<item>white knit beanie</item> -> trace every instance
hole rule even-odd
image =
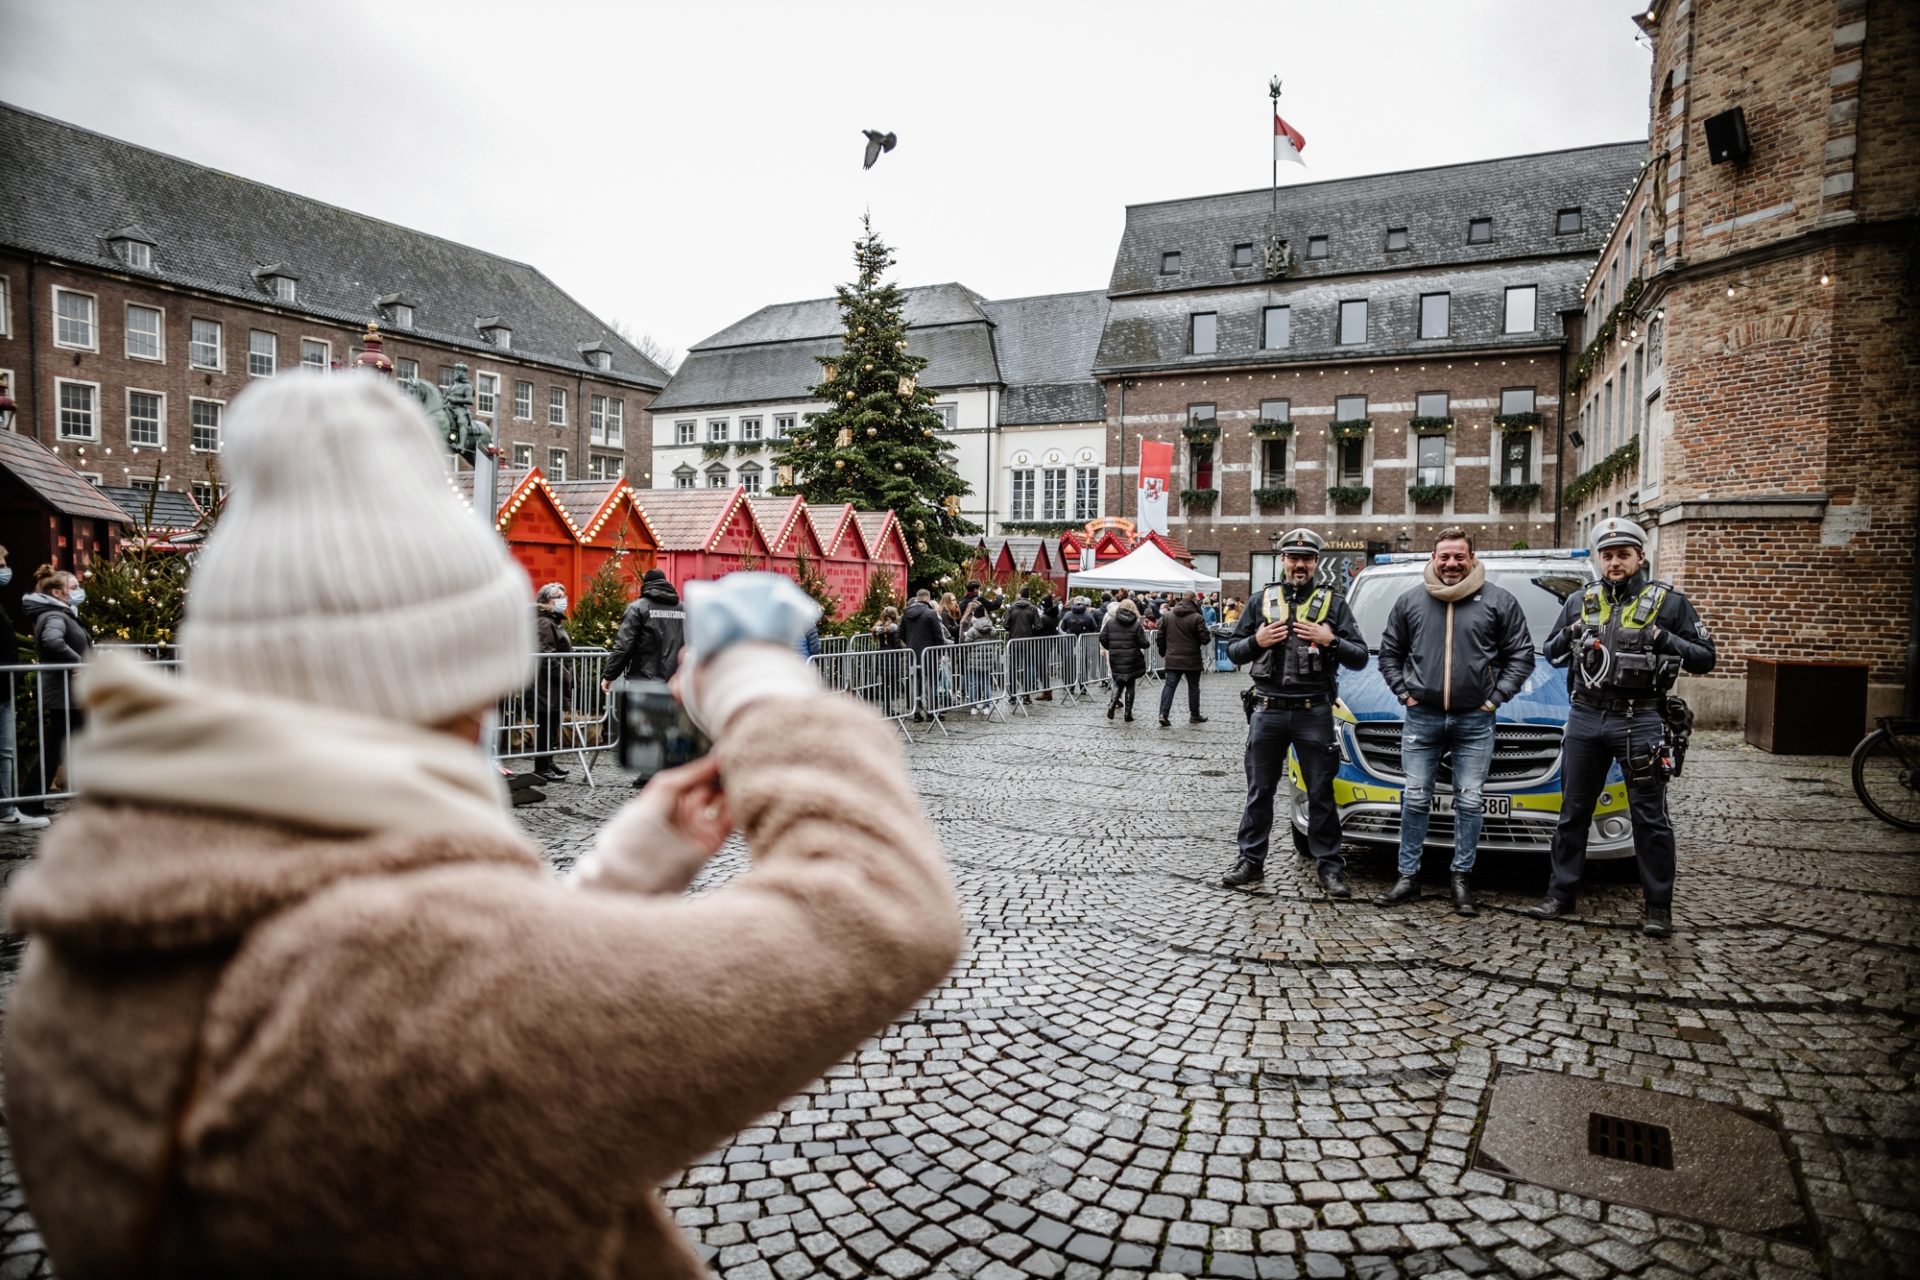
[[[376,373],[354,371],[323,374],[295,373],[256,383],[234,401],[220,462],[232,492],[194,568],[179,644],[184,674],[203,682],[422,725],[436,724],[483,707],[530,682],[536,640],[529,581],[485,519],[463,505],[448,483],[445,450],[421,408]]]

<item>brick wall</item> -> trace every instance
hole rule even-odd
[[[1118,384],[1109,384],[1108,458],[1125,460],[1117,477],[1110,468],[1108,511],[1135,515],[1139,442],[1157,439],[1175,444],[1169,532],[1195,550],[1217,552],[1229,592],[1244,587],[1252,552],[1270,552],[1269,536],[1303,524],[1330,538],[1363,539],[1395,546],[1404,532],[1415,547],[1430,545],[1433,533],[1451,522],[1467,525],[1483,549],[1552,545],[1559,357],[1545,352],[1489,358],[1424,359],[1207,376],[1140,377],[1125,393],[1125,439],[1123,455]],[[1542,424],[1533,434],[1533,480],[1541,485],[1541,496],[1521,509],[1507,510],[1488,493],[1496,434],[1491,427],[1504,388],[1534,387]],[[1366,453],[1370,499],[1359,511],[1333,511],[1327,499],[1335,459],[1328,432],[1337,396],[1365,395],[1373,425]],[[1455,425],[1447,444],[1447,481],[1455,487],[1450,501],[1417,509],[1408,500],[1415,462],[1409,421],[1420,393],[1447,392]],[[1286,484],[1297,490],[1293,503],[1270,509],[1255,506],[1252,491],[1262,483],[1261,443],[1250,434],[1263,400],[1287,399],[1295,427],[1288,450]],[[1194,486],[1188,444],[1180,434],[1192,404],[1213,403],[1222,435],[1214,447],[1215,485],[1221,494],[1212,513],[1183,512],[1179,491]]]
[[[303,338],[330,343],[330,361],[348,365],[358,351],[365,326],[345,326],[286,311],[197,295],[99,273],[38,263],[34,267],[31,299],[25,261],[0,257],[11,315],[7,334],[0,337],[0,369],[11,370],[12,395],[19,407],[16,430],[32,433],[81,471],[100,473],[105,484],[118,485],[159,472],[177,491],[206,480],[215,457],[189,448],[190,401],[196,398],[229,402],[254,380],[248,374],[249,331],[260,330],[276,334],[280,371],[299,369]],[[622,459],[636,485],[647,468],[651,423],[647,410],[655,392],[597,379],[588,372],[542,366],[505,353],[458,350],[408,336],[404,331],[383,333],[384,350],[393,360],[417,360],[421,377],[434,382],[439,366],[465,362],[471,374],[484,370],[500,375],[500,405],[494,417],[497,437],[510,458],[512,442],[533,444],[535,461],[545,469],[550,448],[566,449],[570,478],[584,477],[593,453]],[[84,445],[58,438],[56,377],[100,384],[98,438]],[[96,299],[96,351],[79,351],[55,346],[52,291],[56,286],[90,294]],[[132,451],[128,444],[125,393],[129,388],[162,393],[166,398],[163,449]],[[164,359],[159,362],[127,356],[126,324],[128,303],[163,310]],[[590,445],[587,428],[587,396],[602,395],[624,399],[623,450]],[[224,368],[207,370],[189,365],[189,326],[195,317],[220,323]],[[533,421],[515,421],[512,395],[516,379],[534,383]],[[548,387],[564,387],[568,399],[566,427],[547,425]],[[39,395],[34,394],[31,342],[38,342]]]

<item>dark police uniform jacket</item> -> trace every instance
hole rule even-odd
[[[1256,693],[1296,697],[1336,692],[1336,668],[1362,669],[1368,658],[1368,649],[1343,595],[1314,585],[1300,590],[1285,584],[1276,584],[1296,620],[1311,605],[1314,591],[1327,590],[1331,596],[1324,621],[1333,629],[1335,637],[1332,646],[1317,646],[1296,634],[1270,648],[1262,649],[1253,635],[1268,620],[1264,614],[1265,590],[1254,594],[1241,616],[1228,643],[1229,658],[1237,664],[1250,664]],[[1318,648],[1319,659],[1317,671],[1311,655]]]
[[[1569,688],[1574,694],[1610,699],[1645,699],[1660,696],[1661,690],[1638,679],[1636,671],[1617,660],[1623,654],[1677,658],[1685,673],[1702,676],[1714,669],[1718,655],[1712,636],[1684,595],[1668,584],[1649,578],[1644,570],[1616,585],[1602,580],[1566,599],[1544,650],[1553,665],[1569,667]],[[1614,653],[1616,662],[1605,683],[1589,691],[1579,676],[1573,647],[1584,631],[1590,631]],[[1635,627],[1634,606],[1650,588],[1660,597],[1649,622]]]

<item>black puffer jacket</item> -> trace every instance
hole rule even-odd
[[[666,680],[676,671],[684,641],[685,616],[678,594],[670,582],[661,580],[644,583],[640,596],[625,611],[604,669],[603,678],[613,680],[629,674],[642,679]]]
[[[36,659],[41,664],[77,664],[86,660],[93,646],[91,637],[71,607],[52,597],[37,591],[23,597],[23,610],[35,641]],[[70,704],[69,689],[72,682],[70,673],[59,673],[68,677],[42,681],[41,701],[44,708],[65,708]]]
[[[1040,633],[1041,614],[1031,601],[1023,597],[1014,601],[1007,610],[1004,623],[1008,640],[1028,638]]]
[[[1165,657],[1167,671],[1199,672],[1204,668],[1203,653],[1210,649],[1211,635],[1199,606],[1190,599],[1181,598],[1163,611],[1156,641]]]
[[[1131,602],[1120,602],[1113,607],[1099,634],[1099,643],[1107,655],[1111,674],[1116,681],[1137,680],[1146,674],[1148,636]]]
[[[1072,635],[1092,634],[1100,630],[1101,622],[1097,614],[1084,603],[1076,603],[1062,618],[1059,625],[1062,633]]]
[[[947,643],[947,635],[940,613],[931,602],[917,599],[903,613],[899,626],[901,638],[917,655],[929,647]]]

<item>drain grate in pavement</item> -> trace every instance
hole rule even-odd
[[[1206,769],[1197,771],[1198,776],[1209,777],[1219,777],[1226,776],[1226,771],[1222,770]]]
[[[1492,1088],[1476,1154],[1477,1167],[1542,1186],[1754,1234],[1789,1234],[1808,1220],[1778,1133],[1757,1119],[1727,1107],[1697,1099],[1548,1072],[1502,1074]]]
[[[1664,1126],[1648,1124],[1595,1112],[1589,1114],[1588,1137],[1588,1152],[1592,1154],[1654,1168],[1671,1170],[1673,1166],[1671,1132]]]

